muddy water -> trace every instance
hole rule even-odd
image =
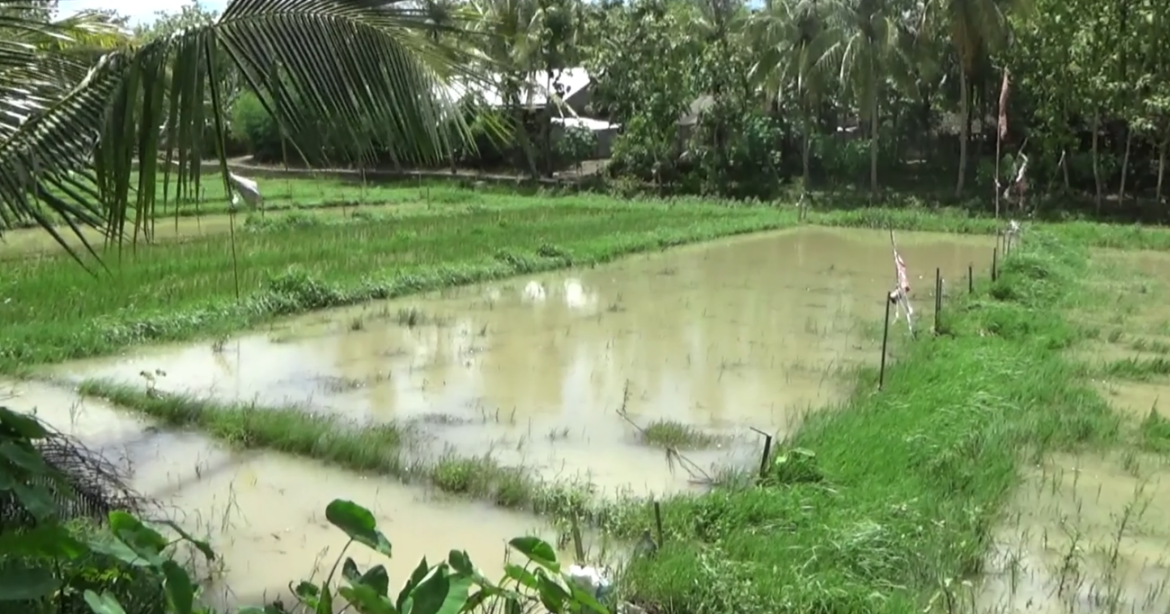
[[[586,472],[598,486],[658,490],[684,487],[691,476],[671,472],[660,451],[637,444],[635,429],[617,414],[623,407],[640,426],[662,418],[732,435],[746,435],[748,426],[787,432],[806,410],[840,398],[844,392],[836,374],[858,361],[877,359],[876,337],[861,324],[881,317],[893,274],[888,233],[804,229],[718,242],[623,260],[611,265],[450,290],[416,298],[318,314],[273,325],[269,330],[225,342],[144,350],[119,359],[68,364],[59,371],[73,378],[102,377],[141,382],[140,371],[165,370],[156,386],[164,390],[275,404],[297,404],[366,421],[421,420],[434,424],[435,450],[450,446],[465,454],[492,453],[558,477]],[[902,233],[898,242],[914,280],[914,296],[921,315],[930,314],[936,265],[962,289],[969,262],[986,269],[993,239]],[[735,446],[689,454],[703,467],[743,451]]]
[[[202,570],[210,581],[207,598],[216,605],[255,604],[286,592],[288,582],[308,578],[323,565],[325,574],[345,543],[343,535],[324,520],[324,506],[334,498],[348,499],[370,508],[393,545],[394,557],[389,561],[381,560],[359,548],[349,552],[360,565],[384,563],[396,583],[407,577],[423,555],[430,561],[444,560],[450,549],[467,549],[472,561],[491,577],[500,577],[506,540],[528,534],[553,537],[540,519],[486,506],[435,499],[429,492],[382,479],[362,477],[303,460],[269,453],[243,453],[227,450],[196,434],[161,432],[94,399],[80,399],[66,389],[39,384],[21,383],[14,388],[0,383],[0,400],[12,389],[16,396],[0,402],[16,410],[30,412],[103,453],[109,459],[132,470],[131,487],[163,504],[167,514],[197,537],[207,538],[223,559],[223,565]]]
[[[977,594],[976,609],[981,612],[1077,613],[1104,612],[1165,612],[1170,606],[1170,529],[1165,515],[1170,506],[1170,474],[1166,473],[1165,460],[1125,454],[1107,458],[1058,456],[1048,460],[1029,474],[1010,506],[1008,517],[999,530],[987,574]]]

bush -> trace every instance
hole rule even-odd
[[[278,160],[283,159],[279,126],[267,112],[259,99],[254,93],[248,91],[242,93],[235,102],[232,110],[231,133],[232,137],[244,145],[248,153],[258,160]]]

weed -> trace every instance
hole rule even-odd
[[[727,442],[727,437],[705,432],[695,427],[671,420],[661,419],[652,422],[639,432],[639,439],[644,444],[661,448],[683,450],[696,450],[717,447]]]
[[[360,425],[333,417],[310,413],[301,407],[262,407],[251,404],[228,404],[187,396],[166,394],[100,380],[86,380],[79,388],[80,394],[104,398],[115,404],[141,413],[171,427],[195,428],[229,444],[245,448],[260,448],[307,457],[351,470],[392,476],[403,480],[428,482],[445,492],[494,502],[502,506],[556,516],[573,515],[591,520],[604,511],[604,506],[593,499],[591,487],[586,484],[547,484],[524,469],[502,465],[489,455],[465,458],[447,454],[432,463],[423,463],[411,454],[412,430],[409,425],[383,424]]]

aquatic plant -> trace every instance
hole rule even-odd
[[[659,419],[649,423],[638,432],[639,441],[647,445],[664,448],[672,448],[678,450],[697,450],[717,447],[728,442],[729,438],[722,435],[705,432],[696,427],[667,419]]]
[[[506,508],[521,509],[552,516],[573,516],[590,519],[606,511],[593,500],[588,483],[568,482],[548,483],[524,468],[503,465],[490,455],[467,457],[443,455],[430,464],[422,462],[411,454],[412,425],[389,423],[362,426],[335,416],[314,413],[301,406],[265,407],[249,403],[225,403],[209,398],[164,393],[104,380],[86,380],[77,388],[80,394],[105,399],[119,406],[137,411],[167,426],[182,428],[194,428],[231,445],[295,454],[352,470],[429,483],[448,493],[489,501]]]

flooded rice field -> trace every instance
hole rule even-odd
[[[75,381],[95,377],[146,385],[139,373],[165,372],[154,384],[159,390],[269,406],[296,406],[367,422],[407,421],[425,423],[433,453],[453,449],[464,455],[494,454],[503,462],[522,464],[553,479],[586,474],[600,489],[633,489],[640,492],[685,489],[689,476],[674,474],[660,450],[638,444],[636,427],[667,420],[717,435],[710,449],[686,453],[701,467],[734,459],[755,447],[748,427],[783,433],[794,427],[806,410],[834,402],[848,393],[837,375],[854,364],[879,358],[874,323],[884,311],[883,296],[894,283],[889,234],[875,231],[803,229],[716,242],[627,259],[609,265],[520,278],[290,319],[244,336],[190,345],[137,350],[128,356],[60,365],[54,374]],[[965,288],[968,264],[986,268],[994,239],[901,233],[897,240],[915,283],[913,295],[921,315],[929,318],[936,266],[955,288]]]
[[[1170,507],[1170,478],[1165,459],[1145,455],[1124,454],[1106,457],[1063,455],[1048,459],[1030,473],[1011,502],[1000,530],[977,601],[978,612],[1076,613],[1105,612],[1164,612],[1170,609],[1170,530],[1165,513]]]
[[[501,577],[507,539],[534,534],[556,543],[548,524],[540,519],[479,504],[449,501],[421,488],[404,486],[389,478],[364,477],[297,458],[272,453],[231,451],[197,434],[160,431],[101,402],[79,398],[64,389],[43,384],[23,383],[15,385],[0,384],[0,397],[9,408],[34,414],[130,471],[132,488],[165,506],[161,514],[174,520],[196,537],[207,539],[222,558],[221,564],[203,568],[210,605],[263,604],[287,591],[288,582],[326,574],[345,543],[344,535],[324,519],[324,506],[334,498],[349,499],[370,509],[394,548],[393,560],[386,561],[359,547],[348,552],[362,568],[373,562],[385,564],[394,582],[407,578],[424,555],[431,561],[443,560],[451,549],[466,549],[474,563],[491,577]]]
[[[976,591],[976,611],[985,612],[1087,613],[1092,612],[1165,612],[1170,609],[1170,491],[1170,460],[1163,454],[1136,451],[1132,442],[1127,450],[1102,454],[1065,454],[1046,459],[1031,470],[1009,504],[987,564],[987,575]],[[1072,357],[1095,369],[1114,361],[1165,358],[1170,350],[1170,315],[1165,306],[1170,287],[1170,255],[1150,252],[1099,251],[1093,261],[1099,269],[1095,289],[1109,296],[1112,312],[1082,317],[1082,323],[1103,329],[1100,338],[1075,351]],[[1170,398],[1170,378],[1143,381],[1095,376],[1093,384],[1126,423],[1125,429],[1134,430],[1155,410],[1163,416]]]

